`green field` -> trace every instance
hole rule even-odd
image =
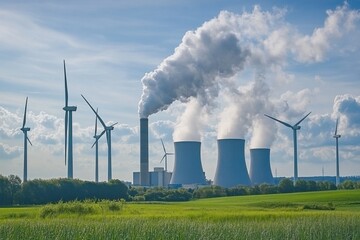
[[[334,191],[283,194],[229,197],[206,199],[177,203],[127,203],[118,209],[112,202],[98,203],[93,202],[64,204],[30,207],[0,208],[0,239],[360,239],[360,190],[338,190]],[[71,208],[78,209],[71,213]],[[58,206],[66,206],[62,208]]]

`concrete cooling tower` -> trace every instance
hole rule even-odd
[[[253,185],[256,185],[264,183],[270,184],[274,184],[274,181],[270,165],[270,149],[266,148],[253,148],[255,149],[250,149],[250,155],[251,159],[250,168],[250,178]]]
[[[214,185],[230,188],[239,185],[251,185],[245,161],[244,147],[245,147],[245,139],[218,139],[218,158],[217,167],[214,180]]]
[[[180,141],[178,142],[174,142],[175,152],[175,159],[174,168],[171,179],[170,184],[206,184],[205,174],[204,174],[201,162],[201,155],[200,151],[201,147],[201,143],[196,141]]]

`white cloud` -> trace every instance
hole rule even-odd
[[[348,4],[345,2],[343,6],[337,7],[334,11],[330,10],[327,11],[327,17],[324,23],[323,27],[315,29],[312,35],[308,35],[302,36],[297,35],[294,39],[294,46],[293,51],[297,57],[298,60],[302,62],[318,62],[324,60],[325,56],[329,50],[330,52],[335,45],[336,47],[335,41],[343,37],[351,32],[351,30],[358,26],[360,17],[360,12],[357,10],[350,10]]]

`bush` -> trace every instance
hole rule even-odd
[[[283,178],[285,179],[281,179],[281,181],[279,183],[278,188],[280,193],[289,193],[294,191],[294,186],[293,181],[288,178]]]

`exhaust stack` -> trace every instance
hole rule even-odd
[[[148,145],[148,118],[140,118],[140,185],[143,186],[149,186],[149,163],[148,152],[149,154]]]

